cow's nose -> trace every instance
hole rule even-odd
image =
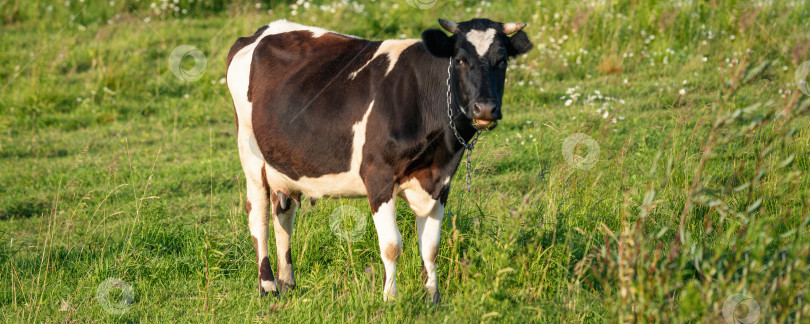
[[[492,102],[487,101],[483,102],[477,102],[473,104],[473,114],[476,119],[489,120],[496,120],[500,119],[500,114],[497,110],[496,104]]]

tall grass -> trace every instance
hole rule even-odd
[[[810,314],[807,298],[810,146],[808,97],[797,90],[794,72],[808,57],[810,5],[805,1],[591,1],[579,4],[556,0],[499,2],[443,1],[424,11],[400,1],[153,1],[74,2],[6,1],[0,8],[3,33],[0,67],[0,274],[0,313],[4,321],[349,321],[720,322],[753,314],[760,322],[805,322]],[[437,28],[436,17],[461,21],[478,15],[500,21],[524,21],[537,49],[509,63],[504,120],[494,132],[485,134],[473,155],[473,187],[465,192],[462,168],[449,199],[438,260],[442,303],[433,307],[424,303],[413,215],[402,202],[397,207],[405,249],[398,268],[401,299],[393,303],[381,302],[382,267],[373,227],[368,226],[357,241],[347,242],[332,233],[328,224],[335,208],[349,205],[369,215],[366,201],[323,199],[314,206],[302,206],[297,215],[292,254],[299,287],[286,296],[260,299],[256,293],[254,254],[244,212],[244,181],[237,156],[230,97],[223,82],[227,50],[236,37],[248,35],[267,22],[282,18],[374,39],[416,37],[426,28]],[[169,53],[180,44],[194,45],[208,57],[205,75],[194,83],[176,79],[167,65]],[[568,165],[562,153],[563,140],[576,133],[588,134],[601,148],[598,158],[589,170]],[[98,289],[107,278],[119,278],[133,287],[135,300],[120,315],[105,309],[122,298],[120,288],[110,292],[110,305],[96,299]],[[584,157],[589,149],[579,144],[573,152]]]

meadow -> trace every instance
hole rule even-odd
[[[0,251],[0,319],[4,322],[562,322],[651,322],[766,323],[807,322],[810,269],[810,117],[810,93],[805,82],[810,60],[810,1],[654,0],[533,1],[399,0],[250,1],[196,0],[27,1],[0,0]],[[260,298],[256,291],[256,265],[245,212],[245,182],[237,152],[233,111],[225,80],[225,59],[234,40],[280,18],[372,39],[417,38],[424,29],[439,28],[436,18],[462,21],[477,17],[523,22],[536,49],[509,62],[503,119],[495,131],[484,133],[472,155],[472,185],[467,191],[463,163],[455,176],[444,222],[438,261],[441,304],[424,303],[414,216],[402,201],[397,208],[404,252],[398,266],[399,301],[382,301],[383,269],[366,199],[322,199],[298,210],[293,237],[297,289],[279,297]],[[204,70],[196,69],[194,56],[183,57],[178,68],[196,73],[193,80],[175,77],[168,59],[180,45],[191,45],[205,55]]]

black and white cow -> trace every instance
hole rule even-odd
[[[440,25],[453,35],[434,29],[423,32],[422,39],[372,41],[280,20],[261,28],[252,36],[239,38],[229,52],[227,78],[237,119],[239,152],[247,183],[246,209],[257,255],[259,291],[264,294],[295,287],[290,244],[296,208],[302,193],[312,200],[322,197],[368,197],[385,269],[384,296],[386,300],[397,296],[395,269],[402,247],[401,235],[396,224],[395,198],[402,197],[415,212],[419,246],[424,267],[428,297],[435,303],[439,298],[435,263],[439,247],[440,230],[451,181],[466,147],[458,140],[451,123],[464,141],[469,141],[480,129],[492,129],[502,116],[501,107],[508,58],[530,51],[532,46],[520,23],[500,23],[485,19],[456,23],[439,19]],[[274,278],[268,251],[268,208],[272,208],[278,263],[278,278]],[[448,82],[451,86],[452,102],[448,107]]]

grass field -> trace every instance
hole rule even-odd
[[[228,2],[219,0],[0,1],[0,275],[0,318],[4,322],[175,322],[346,322],[353,321],[416,322],[710,322],[809,322],[810,223],[810,99],[798,89],[804,79],[799,66],[810,58],[810,3],[806,1],[661,1],[643,0],[559,1],[424,1],[416,8],[405,0]],[[415,38],[426,28],[438,28],[436,17],[460,21],[480,16],[499,21],[523,21],[536,49],[510,63],[502,122],[495,131],[483,135],[473,155],[473,186],[466,192],[463,164],[455,177],[443,228],[438,265],[442,302],[434,306],[424,303],[413,213],[400,201],[397,211],[405,249],[398,266],[400,301],[382,302],[383,269],[366,200],[322,199],[314,206],[303,205],[297,215],[292,252],[298,287],[282,297],[260,298],[256,292],[256,266],[244,208],[245,182],[238,156],[231,99],[224,81],[226,54],[234,40],[280,18],[374,39]],[[185,81],[173,76],[168,59],[179,45],[193,45],[205,55],[205,70],[198,81]],[[341,240],[329,227],[333,219],[344,229],[360,228],[356,241]],[[339,206],[357,207],[366,219],[340,218]],[[581,133],[591,138],[576,145],[566,139]],[[196,62],[186,56],[179,66],[188,71]]]

